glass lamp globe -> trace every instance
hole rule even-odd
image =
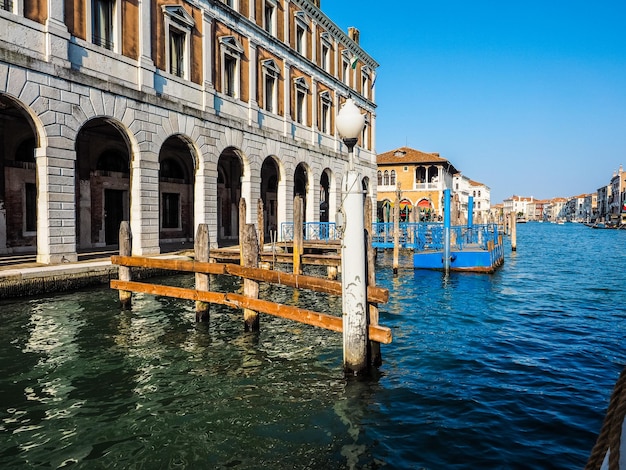
[[[364,126],[365,122],[365,116],[361,114],[359,110],[352,99],[348,98],[337,115],[336,122],[337,129],[340,135],[345,139],[353,139],[358,137]]]

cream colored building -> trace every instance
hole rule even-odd
[[[355,28],[344,34],[320,9],[318,0],[263,0],[193,1],[171,0],[13,0],[0,6],[0,253],[36,251],[38,262],[51,263],[77,259],[78,252],[116,244],[120,221],[129,219],[133,235],[132,254],[158,254],[164,244],[192,242],[198,223],[208,223],[212,246],[238,241],[237,206],[242,196],[247,202],[246,223],[257,223],[257,200],[264,201],[264,233],[268,234],[291,221],[294,195],[304,196],[306,221],[333,221],[340,200],[340,178],[347,165],[346,149],[335,130],[335,115],[349,95],[366,116],[366,126],[355,151],[364,186],[375,201],[376,186],[370,184],[376,175],[375,134],[375,77],[378,64],[359,44],[359,33]]]

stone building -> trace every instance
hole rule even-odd
[[[443,217],[443,190],[448,189],[453,189],[453,176],[458,172],[452,164],[437,153],[426,153],[406,146],[378,155],[377,189],[378,195],[378,221],[383,222],[392,220],[390,213],[398,191],[400,192],[400,216],[402,221],[417,220],[437,220]]]
[[[294,195],[305,198],[305,221],[334,220],[340,199],[340,179],[347,165],[347,152],[335,129],[335,115],[350,95],[366,117],[366,125],[355,152],[358,168],[364,176],[363,184],[375,201],[376,186],[368,183],[376,176],[374,79],[378,65],[359,45],[359,32],[352,27],[346,35],[320,10],[319,1],[295,0],[156,0],[137,2],[129,0],[9,0],[0,3],[0,253],[35,252],[40,263],[75,261],[79,252],[117,244],[120,221],[129,219],[133,235],[132,250],[135,255],[157,254],[166,243],[192,241],[198,223],[208,223],[212,246],[238,241],[238,204],[242,196],[247,202],[246,223],[257,223],[257,200],[263,200],[265,234],[291,220]]]

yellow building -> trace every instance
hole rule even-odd
[[[402,221],[440,220],[443,216],[443,208],[442,201],[444,189],[452,189],[454,175],[458,172],[449,161],[440,157],[438,153],[427,153],[407,147],[402,147],[377,156],[377,182],[378,220],[382,222],[391,220],[390,211],[397,196],[399,196]]]

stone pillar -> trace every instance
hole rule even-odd
[[[152,3],[148,0],[138,0],[139,18],[139,50],[138,71],[138,90],[152,94],[154,93],[154,73],[156,69],[151,57],[152,36],[151,25],[151,7]]]
[[[69,140],[59,139],[67,148],[38,148],[36,152],[37,174],[37,262],[45,264],[52,264],[77,261],[76,245],[75,186],[74,151],[70,150],[73,144]]]
[[[132,236],[132,254],[141,256],[160,253],[159,240],[159,211],[160,204],[158,174],[158,155],[149,150],[144,150],[140,155],[132,159],[130,211],[130,220]]]

